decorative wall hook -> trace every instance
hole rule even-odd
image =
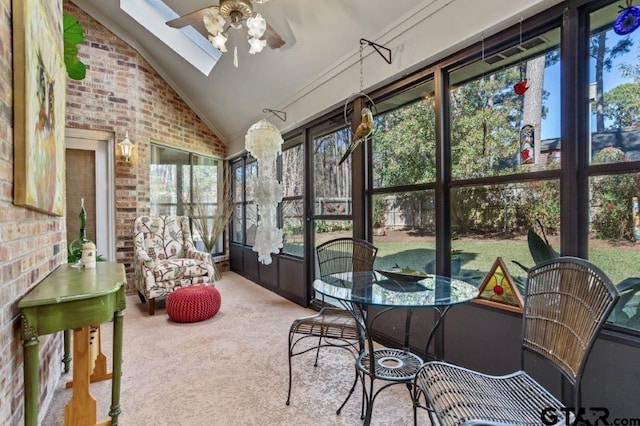
[[[363,38],[360,39],[360,44],[363,45],[367,44],[368,45],[374,48],[379,55],[389,64],[392,64],[391,50],[386,47]]]
[[[268,108],[264,108],[263,110],[263,114],[264,113],[270,112],[282,121],[285,122],[286,120],[286,112],[277,110],[270,109]]]

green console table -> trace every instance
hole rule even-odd
[[[27,294],[19,303],[21,313],[24,354],[24,372],[25,426],[38,426],[39,376],[39,363],[38,336],[74,329],[73,344],[73,394],[71,400],[65,409],[65,426],[108,425],[117,426],[120,412],[120,396],[123,329],[123,318],[125,306],[125,291],[126,278],[124,265],[112,262],[98,262],[95,269],[74,268],[67,264],[61,265]],[[89,391],[91,363],[89,335],[91,326],[99,324],[113,320],[113,346],[112,397],[109,415],[111,419],[100,423],[96,423],[96,403]]]

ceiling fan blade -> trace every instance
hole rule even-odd
[[[267,27],[263,37],[266,41],[268,46],[272,49],[276,49],[281,47],[285,45],[285,42],[279,34],[267,23]]]
[[[167,25],[173,28],[182,28],[186,26],[191,25],[197,22],[202,22],[205,14],[209,9],[213,8],[217,8],[217,6],[210,6],[195,11],[174,19],[166,22]]]

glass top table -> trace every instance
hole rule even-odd
[[[392,279],[377,271],[365,271],[331,276],[314,282],[313,286],[316,292],[340,301],[370,306],[415,308],[434,307],[444,308],[457,304],[467,302],[477,296],[478,290],[475,286],[458,279],[435,275],[429,275],[417,281],[407,281],[396,278]]]
[[[380,271],[366,271],[338,274],[313,281],[313,288],[319,294],[335,300],[353,315],[366,342],[356,362],[356,367],[363,384],[366,410],[364,424],[369,425],[371,421],[373,402],[380,391],[393,384],[405,384],[411,389],[415,375],[424,362],[421,357],[409,351],[409,341],[412,312],[418,308],[432,308],[437,314],[437,319],[427,337],[426,352],[445,315],[452,306],[470,301],[477,296],[478,290],[475,286],[458,279],[435,275],[428,275],[422,278],[406,276]],[[376,319],[389,310],[406,307],[407,313],[403,348],[374,348],[373,340],[370,331]],[[369,306],[383,307],[374,317],[368,317],[365,309]],[[379,379],[389,382],[374,392],[373,381]],[[338,411],[345,405],[353,392],[354,386]],[[368,390],[366,383],[365,377],[369,377]]]

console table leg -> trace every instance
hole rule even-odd
[[[24,392],[25,414],[25,426],[37,426],[38,422],[39,379],[39,341],[37,336],[34,336],[23,341],[24,357]]]
[[[71,355],[71,330],[64,330],[64,355],[62,360],[64,365],[64,373],[68,373],[70,369]]]
[[[121,412],[120,401],[120,392],[122,372],[123,333],[123,321],[124,311],[117,311],[114,316],[113,347],[112,389],[112,402],[109,414],[111,417],[111,426],[117,426],[118,422],[118,417]]]

